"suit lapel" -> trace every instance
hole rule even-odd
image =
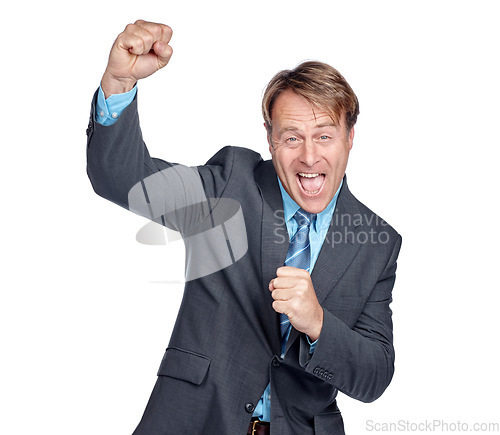
[[[283,265],[289,245],[289,239],[284,218],[283,203],[276,175],[272,161],[263,161],[256,172],[256,180],[260,189],[263,201],[263,210],[261,234],[261,255],[262,277],[262,285],[265,292],[265,303],[261,311],[263,315],[262,321],[266,326],[266,332],[270,341],[274,354],[280,355],[280,340],[279,317],[272,307],[273,300],[269,289],[269,283],[276,275],[276,270]]]

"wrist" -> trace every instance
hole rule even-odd
[[[128,92],[133,89],[137,81],[132,78],[128,79],[122,78],[118,78],[114,77],[106,70],[101,80],[101,87],[104,93],[106,99],[111,95],[116,94],[120,94]]]
[[[320,308],[317,320],[312,327],[307,333],[307,335],[312,342],[318,340],[321,333],[322,328],[323,324],[323,310],[324,309]]]

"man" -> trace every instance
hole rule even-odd
[[[94,99],[88,132],[88,173],[95,191],[105,198],[180,231],[186,242],[187,261],[185,293],[174,329],[158,373],[158,379],[135,435],[185,434],[344,434],[343,422],[335,400],[338,390],[365,403],[377,399],[390,383],[394,368],[390,303],[401,239],[398,233],[356,199],[348,190],[345,173],[359,107],[357,98],[345,80],[333,67],[317,62],[307,62],[290,71],[279,72],[269,83],[263,98],[263,112],[272,161],[263,161],[259,154],[243,148],[224,147],[203,166],[187,168],[150,157],[141,137],[135,96],[137,80],[149,76],[167,64],[173,51],[168,44],[172,32],[168,26],[142,21],[127,26],[114,43],[100,88]]]

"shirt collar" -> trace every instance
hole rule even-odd
[[[343,178],[334,196],[326,208],[321,212],[317,216],[314,222],[314,230],[317,232],[325,226],[329,226],[337,200],[340,190],[343,184]],[[287,223],[293,217],[300,207],[290,196],[283,187],[278,176],[278,181],[283,201],[285,222]]]

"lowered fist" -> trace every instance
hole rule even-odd
[[[272,293],[273,301],[273,308],[276,312],[286,314],[295,329],[308,335],[312,341],[318,340],[323,324],[323,310],[318,300],[314,289],[312,283],[310,275],[306,270],[288,266],[284,266],[277,269],[277,277],[272,280],[269,285],[269,289]]]
[[[165,66],[169,61],[172,54],[172,48],[168,45],[172,35],[171,28],[163,24],[148,22],[139,20],[132,24],[127,25],[124,31],[119,35],[114,43],[110,53],[107,67],[101,81],[101,85],[106,98],[113,94],[126,92],[132,89],[138,80],[149,76]]]

